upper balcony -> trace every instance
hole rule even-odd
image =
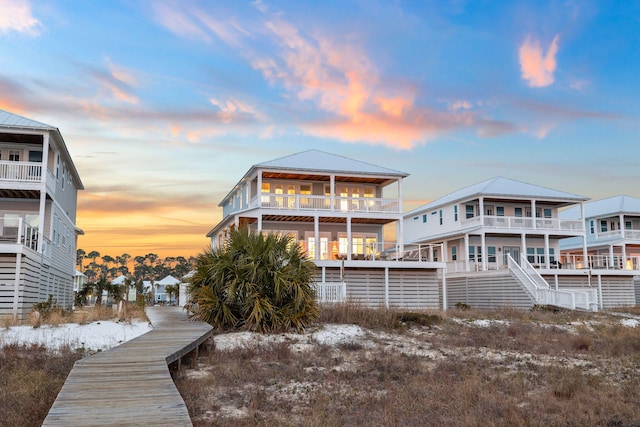
[[[0,181],[38,182],[41,182],[42,176],[43,164],[38,162],[3,161],[0,161]]]
[[[398,199],[392,199],[365,197],[339,197],[308,195],[291,194],[261,193],[260,195],[252,198],[249,204],[249,209],[256,208],[305,212],[311,211],[354,213],[400,214],[400,204]],[[225,210],[224,216],[241,210],[239,207],[233,209]]]
[[[626,229],[619,229],[621,230],[616,230],[604,232],[599,232],[594,235],[595,240],[625,239],[629,240],[640,241],[640,230]]]
[[[527,231],[537,230],[551,232],[575,232],[582,233],[584,230],[584,223],[580,220],[563,220],[556,218],[509,217],[507,216],[479,216],[467,219],[461,221],[461,227],[466,228],[481,225],[488,229],[500,230]]]

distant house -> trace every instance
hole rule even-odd
[[[25,319],[35,303],[47,300],[50,294],[63,308],[71,308],[73,301],[77,235],[83,232],[76,227],[77,192],[84,188],[60,131],[55,127],[4,111],[0,109],[0,278],[0,316],[7,315],[20,319]]]
[[[526,308],[538,304],[549,304],[564,307],[590,310],[636,304],[632,273],[611,273],[561,256],[561,242],[567,239],[574,242],[574,249],[582,260],[587,258],[587,234],[585,230],[585,197],[500,177],[496,177],[461,189],[405,214],[404,219],[404,244],[441,244],[442,252],[434,256],[447,264],[447,298],[450,304],[462,303],[485,308],[508,306]],[[565,216],[561,213],[567,208],[575,215]]]
[[[170,275],[169,275],[159,281],[154,283],[155,287],[155,303],[167,303],[169,304],[175,301],[174,298],[177,296],[173,295],[169,301],[169,296],[166,292],[166,287],[170,285],[175,286],[180,284],[181,281]]]
[[[585,258],[582,249],[582,244],[574,239],[565,239],[560,242],[560,247],[564,262],[568,264],[602,269],[623,270],[640,270],[640,199],[624,195],[587,202],[584,207],[585,211],[584,219],[586,231],[587,257]],[[581,219],[578,211],[573,207],[560,213],[561,218],[570,220]]]
[[[443,265],[426,256],[418,256],[417,250],[412,250],[409,257],[403,243],[402,185],[407,173],[316,150],[308,150],[252,166],[222,200],[219,205],[223,211],[223,219],[207,234],[214,249],[222,247],[231,230],[245,228],[260,233],[273,233],[290,236],[298,242],[319,268],[317,280],[318,286],[333,286],[337,283],[346,283],[346,297],[372,305],[431,308],[447,306],[442,289],[444,285]],[[397,236],[388,239],[386,231]]]

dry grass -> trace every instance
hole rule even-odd
[[[63,348],[58,351],[51,351],[42,346],[34,345],[0,344],[0,427],[31,426],[39,426],[46,416],[74,363],[82,357],[82,352]],[[102,307],[95,307],[69,312],[58,309],[51,310],[45,319],[32,316],[31,326],[37,327],[43,324],[58,325],[71,322],[84,324],[100,320],[118,320],[131,322],[135,318],[141,318],[148,321],[143,308],[135,306],[129,306],[127,311],[118,315],[112,308]],[[16,325],[11,319],[2,318],[0,325],[5,328]]]
[[[54,353],[41,346],[35,346],[5,345],[0,348],[0,415],[0,426],[37,426],[41,425],[75,361],[81,358],[81,354],[64,349]]]
[[[196,426],[292,426],[297,425],[316,426],[369,425],[394,426],[432,425],[444,426],[579,425],[640,426],[640,329],[621,326],[619,317],[587,313],[501,310],[497,311],[453,310],[446,313],[410,313],[392,310],[374,310],[348,306],[324,309],[321,314],[322,321],[359,325],[368,331],[364,339],[330,346],[317,344],[302,350],[286,340],[231,350],[217,350],[200,360],[200,370],[187,371],[177,382]]]
[[[102,320],[116,320],[130,323],[135,319],[141,319],[148,321],[144,308],[134,303],[124,304],[122,309],[118,310],[116,306],[111,307],[103,306],[82,307],[72,311],[68,311],[58,308],[54,308],[45,316],[40,315],[36,310],[32,311],[30,315],[29,322],[31,326],[38,327],[45,324],[53,326],[58,326],[65,323],[74,323],[85,324]]]

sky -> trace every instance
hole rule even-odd
[[[640,198],[640,1],[481,1],[447,0],[402,1],[380,0],[302,1],[76,0],[0,0],[0,108],[60,128],[85,188],[79,195],[77,225],[85,231],[77,246],[109,255],[157,253],[161,256],[196,256],[210,243],[205,235],[222,217],[218,203],[252,165],[309,149],[321,150],[409,173],[403,184],[404,212],[458,189],[499,175],[596,199],[622,194]]]

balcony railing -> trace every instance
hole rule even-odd
[[[461,227],[468,227],[478,225],[484,225],[485,228],[512,230],[535,230],[558,231],[572,231],[581,232],[585,229],[583,222],[579,220],[563,220],[555,218],[510,217],[506,216],[478,216],[461,221]]]
[[[289,194],[263,193],[251,199],[249,206],[251,208],[259,207],[269,209],[274,209],[303,211],[307,210],[312,211],[347,212],[370,213],[400,213],[400,204],[398,199],[394,199],[355,197],[334,197],[332,203],[332,198],[328,196]],[[242,208],[225,208],[225,215],[235,212]]]
[[[350,260],[379,261],[409,261],[438,262],[438,257],[442,257],[442,245],[409,245],[405,246],[403,251],[395,242],[386,242],[388,243],[377,242],[361,243],[353,242]],[[298,242],[309,258],[313,260],[349,260],[348,249],[344,242],[336,241],[321,241],[319,249],[319,258],[316,258],[316,246],[304,240],[299,240]]]
[[[617,230],[605,232],[598,232],[596,235],[596,240],[603,240],[619,238],[623,238],[631,240],[640,240],[640,230],[634,230],[626,229],[624,230]]]
[[[38,228],[23,222],[23,218],[12,218],[8,219],[4,217],[0,217],[0,242],[5,243],[20,244],[33,250],[46,254],[47,250],[47,239],[43,238],[43,251],[38,251],[38,241],[39,235]]]
[[[629,256],[623,257],[620,253],[612,256],[602,255],[588,255],[586,258],[582,255],[560,255],[560,261],[562,268],[585,269],[596,269],[619,270],[640,270],[640,256]]]
[[[34,162],[0,161],[0,180],[7,181],[37,182],[41,181],[42,171],[43,166],[42,163]]]

